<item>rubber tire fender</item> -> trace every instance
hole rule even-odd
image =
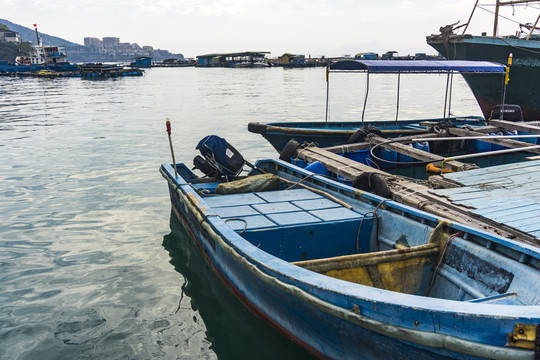
[[[373,172],[365,172],[354,178],[352,182],[352,186],[359,189],[371,192],[379,196],[386,198],[390,198],[391,194],[390,190],[387,183],[384,178],[380,175]]]
[[[375,134],[382,137],[383,135],[382,131],[378,128],[375,126],[367,126],[358,130],[354,133],[352,134],[348,140],[348,144],[361,142],[365,141],[366,138],[368,134]]]
[[[285,146],[280,153],[279,159],[290,163],[291,159],[294,155],[297,149],[301,146],[299,142],[294,139],[291,139]]]

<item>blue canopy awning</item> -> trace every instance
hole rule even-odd
[[[505,66],[497,63],[482,61],[450,60],[344,60],[333,63],[329,67],[330,70],[358,71],[365,71],[373,73],[428,73],[449,72],[451,71],[473,73],[477,72],[490,73],[505,73]]]

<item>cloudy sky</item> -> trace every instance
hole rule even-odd
[[[40,31],[82,44],[84,37],[118,36],[121,41],[153,46],[190,57],[208,53],[258,50],[271,52],[271,56],[278,56],[286,52],[317,56],[339,56],[369,51],[381,53],[392,49],[404,55],[419,52],[435,53],[425,42],[425,35],[438,33],[440,26],[456,22],[466,23],[476,0],[378,0],[200,0],[23,0],[0,0],[0,17],[31,28],[33,23],[37,23]],[[514,21],[534,23],[540,11],[540,3],[534,3],[526,8],[519,6],[506,8],[503,15]],[[477,9],[468,33],[478,34],[483,31],[493,33],[493,15],[485,10]],[[514,34],[519,28],[515,22],[503,21],[500,30],[501,34]],[[492,1],[484,0],[486,10],[493,11]]]

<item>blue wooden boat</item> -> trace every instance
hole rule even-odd
[[[490,127],[477,127],[483,131],[491,129],[497,129],[497,132],[484,132],[474,131],[474,128],[451,127],[444,129],[446,136],[442,137],[435,133],[431,133],[421,136],[410,136],[390,138],[375,137],[371,135],[363,142],[328,147],[324,149],[373,168],[383,170],[392,174],[426,180],[430,175],[442,173],[441,166],[448,172],[463,171],[480,167],[484,168],[507,163],[513,163],[525,161],[532,155],[540,154],[540,128],[529,126],[530,131],[538,131],[538,134],[530,133],[514,130],[509,131]],[[305,161],[299,158],[297,151],[306,148],[316,148],[312,145],[302,145],[293,139],[285,147],[280,155],[280,159],[291,162],[300,167],[309,167],[310,171],[339,178],[337,174],[330,172],[321,165],[316,164],[317,160]]]
[[[380,129],[385,136],[393,136],[419,134],[429,131],[430,127],[421,123],[430,122],[450,121],[457,126],[469,125],[474,126],[482,123],[485,119],[478,117],[464,117],[458,118],[450,116],[452,77],[454,73],[467,74],[473,77],[480,74],[497,79],[498,83],[503,83],[505,67],[499,64],[481,61],[435,60],[345,60],[331,64],[327,69],[327,85],[329,78],[328,74],[335,72],[367,72],[367,88],[361,122],[340,122],[330,121],[308,122],[274,122],[265,124],[257,122],[248,123],[248,128],[250,132],[261,134],[280,153],[287,143],[293,138],[300,142],[316,143],[321,147],[326,147],[347,143],[353,134],[368,126],[374,126]],[[401,74],[430,74],[428,73],[447,74],[447,89],[442,119],[399,120],[399,78]],[[385,119],[378,121],[363,121],[369,92],[369,75],[373,74],[383,74],[394,73],[398,75],[398,86],[397,91],[398,97],[396,115],[395,119]],[[327,116],[328,114],[328,96],[327,98]],[[505,99],[501,99],[503,104]]]
[[[352,136],[367,127],[375,127],[381,130],[382,135],[386,137],[413,135],[428,133],[434,124],[445,121],[452,123],[455,127],[472,126],[482,126],[486,124],[485,120],[480,117],[471,116],[469,117],[458,117],[431,119],[401,120],[397,122],[390,120],[381,121],[357,122],[282,122],[269,123],[265,124],[256,122],[252,122],[248,124],[248,130],[253,133],[257,133],[263,136],[278,152],[282,152],[285,147],[290,140],[294,139],[300,143],[314,143],[321,147],[329,147],[348,143]]]
[[[218,276],[246,306],[294,342],[319,358],[330,359],[385,359],[389,358],[442,359],[532,359],[539,355],[540,329],[540,250],[536,247],[501,237],[417,210],[331,180],[280,160],[263,160],[257,162],[247,177],[225,183],[214,178],[199,177],[184,164],[163,164],[159,170],[167,181],[173,210],[195,241]]]

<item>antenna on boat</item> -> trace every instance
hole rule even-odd
[[[39,46],[40,44],[39,35],[37,27],[37,24],[33,24],[34,28],[35,28],[36,40],[36,46]]]
[[[171,123],[169,118],[167,116],[166,121],[166,129],[168,136],[169,143],[172,157],[174,169],[175,171],[175,178],[178,178],[178,175],[176,163],[174,153],[171,137]]]

